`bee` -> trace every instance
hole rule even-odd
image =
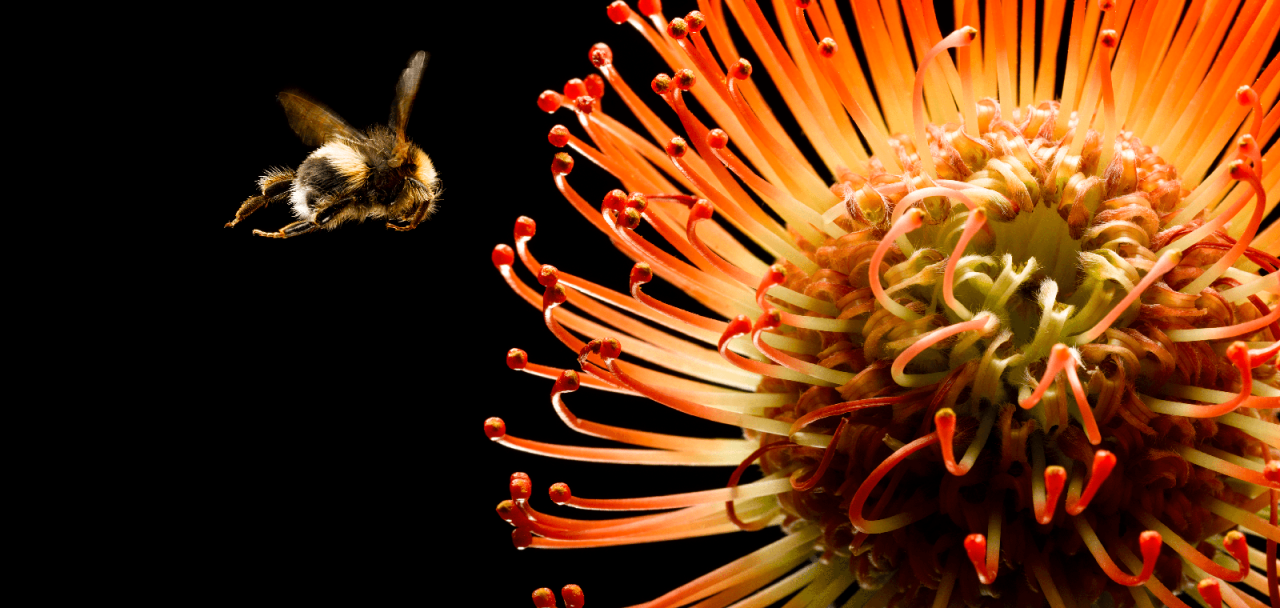
[[[399,231],[413,230],[434,211],[441,191],[437,173],[428,156],[405,137],[405,129],[428,54],[420,51],[413,55],[398,82],[388,125],[375,125],[363,132],[356,130],[326,107],[293,91],[282,92],[277,98],[283,106],[290,126],[306,145],[317,147],[297,169],[270,169],[257,182],[261,193],[246,200],[226,227],[234,226],[259,209],[271,203],[288,200],[297,220],[274,232],[254,230],[255,235],[276,238],[289,238],[322,229],[332,229],[349,220],[360,222],[367,218],[388,218],[387,227]]]

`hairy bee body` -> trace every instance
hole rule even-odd
[[[368,219],[396,219],[404,217],[420,205],[428,205],[424,217],[429,217],[434,208],[438,187],[437,174],[428,156],[417,146],[410,144],[407,160],[398,167],[390,167],[390,153],[394,146],[394,135],[384,127],[374,127],[368,134],[368,140],[355,142],[332,140],[312,152],[299,168],[291,184],[289,199],[296,219],[315,222],[322,228],[331,229],[347,221],[359,222]]]
[[[355,130],[325,107],[295,93],[282,93],[279,98],[284,107],[291,126],[305,143],[318,146],[296,170],[272,169],[258,181],[261,194],[247,199],[228,226],[233,226],[260,207],[275,201],[289,201],[297,220],[274,233],[255,230],[254,234],[279,238],[295,236],[321,228],[331,229],[348,221],[360,222],[369,218],[388,220],[387,227],[399,230],[411,230],[433,213],[440,192],[438,175],[428,156],[417,146],[405,139],[404,129],[425,61],[426,53],[418,52],[411,60],[398,85],[389,128],[379,125],[362,132]]]

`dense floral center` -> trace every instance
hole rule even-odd
[[[995,516],[993,534],[1008,569],[1053,545],[1072,558],[1057,566],[1082,577],[1085,597],[1097,598],[1112,582],[1088,553],[1063,509],[1038,523],[1032,493],[1042,493],[1046,463],[1064,463],[1075,481],[1074,497],[1079,498],[1086,464],[1095,459],[1079,405],[1060,378],[1024,410],[1048,364],[1052,345],[1087,331],[1115,309],[1140,281],[1134,261],[1146,260],[1185,229],[1158,233],[1161,220],[1178,211],[1183,192],[1174,170],[1135,137],[1127,137],[1104,166],[1096,131],[1075,151],[1054,126],[1058,104],[1047,101],[1018,124],[1002,119],[994,101],[980,103],[980,135],[972,138],[956,125],[930,129],[934,157],[942,158],[935,183],[887,179],[873,158],[871,176],[848,175],[831,189],[848,200],[847,234],[811,249],[821,270],[811,275],[787,265],[786,287],[833,301],[841,319],[866,318],[857,332],[827,332],[797,329],[792,336],[822,344],[809,361],[856,376],[842,387],[798,386],[770,377],[760,386],[763,392],[801,391],[796,404],[774,410],[772,417],[835,437],[829,450],[807,447],[771,451],[762,458],[764,472],[791,472],[798,489],[780,499],[789,520],[819,523],[828,555],[847,556],[862,588],[878,589],[894,574],[937,585],[933,572],[945,571],[934,548],[954,544]],[[1232,389],[1239,376],[1205,345],[1201,370],[1175,364],[1175,346],[1161,338],[1174,320],[1222,314],[1224,310],[1162,284],[1124,308],[1105,331],[1109,343],[1080,345],[1092,411],[1106,447],[1127,463],[1105,478],[1090,507],[1089,520],[1109,543],[1124,543],[1137,555],[1144,518],[1156,517],[1188,538],[1205,538],[1214,506],[1249,502],[1214,474],[1196,474],[1179,449],[1188,444],[1212,451],[1261,456],[1259,445],[1237,430],[1207,421],[1152,415],[1134,391],[1172,373]],[[941,449],[906,460],[864,497],[853,494],[893,452],[932,429],[939,411],[955,412],[952,460]],[[923,211],[923,225],[890,247],[881,265],[885,293],[911,314],[900,316],[876,305],[869,265],[891,225],[912,206]],[[905,377],[927,377],[932,381],[902,397],[894,368],[895,360],[938,329],[980,317],[979,312],[999,319],[978,331],[930,343],[901,369]],[[848,512],[873,520],[885,514],[907,514],[921,523],[872,536],[861,534]],[[1027,592],[1021,576],[1006,576],[981,593],[997,597]],[[963,313],[949,308],[943,294],[948,261],[954,261],[954,297]],[[1180,561],[1168,555],[1155,574],[1176,587]],[[904,167],[919,163],[910,141],[900,137],[895,148]],[[965,244],[962,233],[978,209],[989,219]],[[911,192],[938,185],[953,190],[952,196],[911,196]],[[763,436],[764,445],[787,443],[777,436]],[[963,597],[977,597],[977,588],[960,591]],[[964,206],[951,199],[967,194]]]

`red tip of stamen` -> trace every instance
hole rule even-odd
[[[563,285],[557,282],[546,288],[543,295],[543,309],[562,304],[567,300],[567,293]]]
[[[553,158],[553,162],[551,166],[552,173],[558,175],[566,175],[570,174],[573,168],[574,162],[573,158],[567,153],[562,152],[556,154]]]
[[[753,332],[774,329],[781,325],[781,320],[778,311],[772,309],[767,310],[758,318],[753,326]]]
[[[1053,465],[1046,468],[1044,476],[1046,491],[1046,506],[1041,518],[1038,519],[1039,523],[1044,524],[1048,524],[1053,518],[1058,500],[1061,496],[1067,476],[1065,468],[1057,465]]]
[[[721,129],[713,129],[707,133],[706,141],[709,146],[715,149],[722,149],[727,145],[729,138],[726,132]]]
[[[530,497],[532,488],[530,479],[526,478],[514,478],[508,483],[512,501],[526,500]]]
[[[617,212],[621,210],[626,206],[627,194],[620,189],[614,189],[607,193],[603,199],[602,206],[604,210]]]
[[[580,350],[578,354],[579,356],[579,360],[582,361],[591,354],[599,352],[602,340],[597,338],[586,343]]]
[[[691,33],[697,33],[705,28],[706,22],[704,15],[699,11],[695,10],[688,13],[684,19],[688,25],[689,31]]]
[[[689,27],[687,22],[683,18],[676,17],[669,22],[666,31],[669,37],[673,39],[680,40],[686,38],[689,33]]]
[[[485,420],[484,427],[486,436],[493,440],[502,439],[505,435],[505,423],[501,418],[495,417],[491,417]]]
[[[573,370],[564,370],[553,385],[552,393],[554,394],[577,391],[580,387],[580,378],[577,372]]]
[[[1200,594],[1211,608],[1222,608],[1222,597],[1218,579],[1206,578],[1198,582],[1197,589]]]
[[[651,88],[656,94],[663,95],[670,91],[671,83],[671,79],[668,75],[660,73],[651,81]]]
[[[516,221],[514,229],[514,234],[516,241],[532,239],[536,234],[536,222],[527,216],[521,216]]]
[[[494,247],[492,254],[492,261],[495,266],[500,268],[506,266],[510,266],[514,261],[514,253],[511,247],[504,244],[500,244]]]
[[[566,483],[558,482],[550,487],[548,492],[550,498],[555,504],[562,505],[566,503],[571,499],[572,495],[569,487]]]
[[[600,357],[606,360],[615,359],[621,356],[622,352],[622,348],[620,342],[614,338],[606,338],[602,340],[599,353]]]
[[[645,284],[649,282],[653,279],[653,273],[651,268],[647,263],[641,262],[634,265],[629,277],[629,288],[633,290],[636,286]]]
[[[1225,351],[1226,356],[1244,373],[1252,367],[1248,350],[1248,346],[1245,342],[1239,341],[1234,341]]]
[[[718,348],[722,351],[728,341],[738,336],[750,333],[751,329],[751,321],[744,315],[739,315],[728,323],[718,343]]]
[[[699,199],[694,205],[690,211],[689,222],[701,221],[711,219],[714,213],[714,208],[712,204],[705,199]]]
[[[627,3],[621,0],[617,0],[607,7],[607,16],[616,24],[622,24],[629,20],[631,14],[631,10]]]
[[[639,0],[637,7],[640,13],[646,16],[651,16],[659,14],[663,8],[660,0]]]
[[[537,280],[542,286],[547,287],[554,285],[558,282],[558,269],[551,265],[545,264],[540,268]]]
[[[837,43],[830,37],[822,39],[818,44],[818,53],[825,58],[830,58],[837,52],[838,48]]]
[[[509,477],[509,481],[519,479],[523,479],[531,482],[530,476],[526,473],[517,471],[512,473]]]
[[[533,602],[536,608],[556,608],[556,601],[553,592],[548,588],[541,588],[534,591],[532,595]]]
[[[520,516],[516,514],[514,503],[510,500],[505,500],[500,502],[495,509],[496,513],[505,521],[512,523],[515,518]]]
[[[687,91],[693,87],[696,83],[696,76],[691,69],[686,68],[677,71],[673,79],[675,86],[681,90]]]
[[[576,99],[576,98],[587,94],[585,84],[580,78],[574,78],[567,81],[563,90],[563,97],[569,99]]]
[[[634,209],[638,212],[642,213],[646,210],[648,205],[647,198],[643,193],[638,192],[634,192],[627,196],[627,207]]]
[[[598,74],[592,74],[583,79],[586,87],[588,95],[598,102],[605,93],[605,83],[603,78]],[[595,52],[593,49],[593,57]],[[602,44],[596,46],[603,46]]]
[[[618,219],[619,225],[623,228],[629,230],[635,230],[640,226],[642,218],[641,213],[635,208],[627,207]]]
[[[1100,10],[1106,12],[1114,9],[1115,5],[1114,0],[1099,0],[1099,6]]]
[[[569,132],[567,128],[562,125],[553,126],[548,135],[548,140],[551,145],[559,148],[565,146],[569,140]]]
[[[513,370],[523,370],[527,366],[528,360],[527,353],[519,348],[511,348],[506,355],[506,362],[508,367]]]
[[[563,586],[561,594],[567,608],[583,608],[584,604],[584,594],[581,588],[577,585],[573,584]]]
[[[1092,476],[1099,477],[1103,480],[1111,473],[1117,461],[1115,455],[1106,450],[1096,450],[1092,465]]]
[[[970,534],[965,539],[963,543],[968,557],[974,567],[980,582],[983,584],[991,584],[992,581],[986,567],[986,561],[987,541],[984,534]]]
[[[1160,552],[1162,544],[1162,537],[1159,532],[1151,530],[1146,530],[1140,534],[1139,541],[1140,549],[1144,559],[1144,564],[1148,563],[1154,563]],[[1144,573],[1148,570],[1144,565]]]
[[[1240,181],[1246,180],[1254,176],[1254,172],[1243,161],[1237,160],[1229,163],[1229,174],[1231,178]]]
[[[512,541],[514,546],[518,549],[524,549],[532,545],[532,533],[528,528],[522,527],[518,527],[512,531]]]
[[[1250,570],[1248,559],[1248,546],[1247,541],[1244,535],[1238,531],[1232,530],[1225,535],[1223,542],[1223,548],[1237,561],[1239,578],[1242,580],[1247,576]]]
[[[574,99],[575,110],[584,114],[590,114],[593,108],[593,105],[595,101],[593,97],[585,94]]]
[[[752,65],[746,58],[740,58],[737,62],[732,65],[729,70],[729,76],[738,80],[745,80],[750,77],[752,70]]]
[[[684,139],[679,136],[672,138],[665,148],[666,153],[670,156],[676,158],[682,158],[687,152],[688,146]]]
[[[949,470],[957,469],[954,453],[953,441],[956,424],[956,413],[950,408],[940,408],[934,415],[935,426],[937,431],[944,461]]]
[[[589,52],[589,59],[593,66],[599,68],[611,65],[613,56],[611,49],[607,44],[601,42],[592,46]],[[588,93],[591,94],[589,80],[587,81]],[[595,78],[601,78],[596,74],[592,74]],[[601,85],[603,89],[603,82]]]
[[[1264,478],[1273,483],[1280,483],[1280,460],[1273,460],[1268,462],[1264,467]]]
[[[1236,92],[1236,99],[1241,105],[1250,106],[1258,102],[1258,97],[1256,91],[1249,86],[1245,85],[1238,88]]]
[[[1101,32],[1100,41],[1102,45],[1109,49],[1114,49],[1118,43],[1118,35],[1115,30],[1108,29]]]
[[[795,7],[799,9],[808,9],[812,2],[812,0],[795,0]]]
[[[785,279],[785,270],[781,265],[774,264],[769,267],[767,271],[763,274],[761,282],[756,291],[756,300],[761,309],[767,309],[768,307],[764,300],[765,295],[770,288],[775,285],[782,284]]]
[[[554,112],[561,107],[562,102],[562,98],[560,94],[554,91],[547,90],[539,95],[537,102],[539,109],[550,114]]]

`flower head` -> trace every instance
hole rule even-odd
[[[771,16],[753,0],[708,1],[683,17],[670,18],[651,0],[608,5],[608,18],[638,30],[671,67],[642,88],[623,78],[608,45],[596,44],[588,54],[598,73],[539,96],[539,108],[576,117],[577,129],[554,126],[552,170],[555,185],[570,204],[635,262],[626,295],[536,260],[529,246],[537,227],[528,217],[516,223],[514,245],[495,248],[492,261],[517,294],[542,311],[546,327],[577,355],[576,369],[553,368],[513,348],[509,367],[554,379],[551,404],[569,428],[631,446],[603,448],[556,445],[512,435],[497,417],[484,422],[487,437],[512,448],[566,459],[613,463],[735,467],[723,489],[611,499],[581,497],[562,482],[548,487],[552,503],[585,509],[657,511],[636,517],[581,521],[535,506],[533,480],[517,472],[497,513],[513,525],[516,547],[593,547],[650,542],[780,526],[783,538],[674,590],[655,590],[652,606],[768,604],[794,595],[797,605],[1005,606],[1145,605],[1185,605],[1174,593],[1192,592],[1211,605],[1260,605],[1254,594],[1278,603],[1276,490],[1280,488],[1280,376],[1276,375],[1280,312],[1280,226],[1261,227],[1280,194],[1275,152],[1280,61],[1267,55],[1280,27],[1280,3],[1132,2],[957,3],[954,31],[944,32],[932,5],[778,1]],[[603,424],[576,417],[567,396],[583,386],[633,395],[733,429],[734,438],[704,439]],[[569,184],[574,163],[585,158],[622,181],[595,206]],[[681,289],[713,314],[687,310],[644,293],[656,276]],[[608,87],[648,134],[637,133],[605,112],[602,99]],[[783,103],[767,104],[757,82],[766,72]],[[563,590],[566,605],[583,605],[582,588]],[[517,261],[536,277],[540,291],[516,276]],[[555,606],[554,592],[540,588],[534,605]],[[740,56],[735,27],[760,65]],[[751,465],[759,465],[761,480],[738,484]],[[1265,539],[1265,552],[1249,547],[1245,533]],[[785,111],[799,127],[789,132],[778,118]]]

